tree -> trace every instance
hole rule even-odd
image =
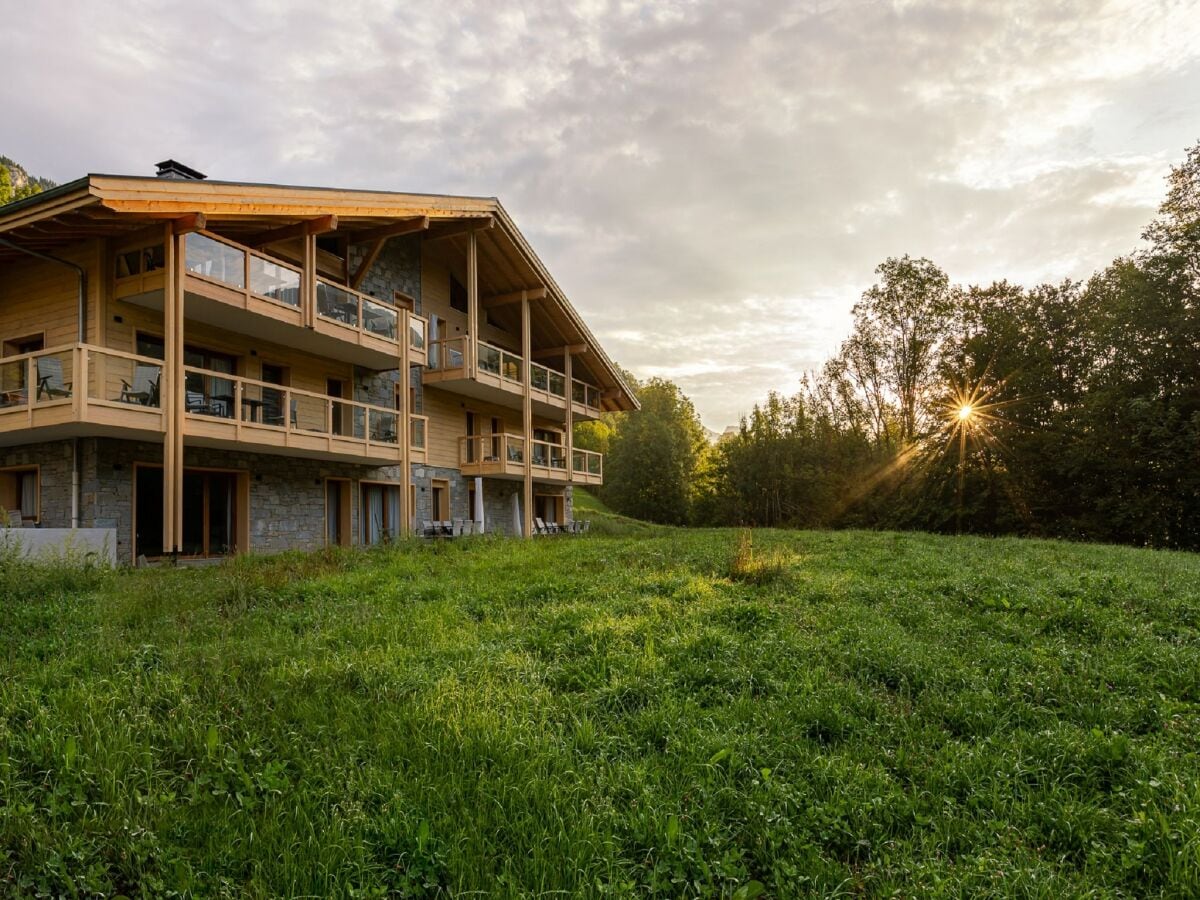
[[[633,517],[670,524],[682,524],[688,522],[696,487],[694,480],[698,463],[706,444],[703,428],[691,402],[671,381],[655,378],[636,389],[641,409],[623,415],[609,439],[609,449],[605,464],[605,486],[602,492],[604,499],[619,512]]]
[[[7,166],[0,164],[0,206],[11,202],[14,198],[11,174]]]
[[[841,357],[857,384],[875,425],[877,439],[888,439],[888,408],[895,404],[897,436],[902,445],[915,439],[924,424],[930,377],[936,366],[940,346],[950,330],[955,303],[946,274],[928,259],[889,258],[875,270],[882,280],[867,290],[853,309],[854,331],[843,347]]]

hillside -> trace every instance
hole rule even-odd
[[[753,897],[804,893],[890,895],[1196,895],[1200,890],[1200,560],[1191,555],[1099,546],[871,533],[757,532],[738,555],[738,532],[653,529],[629,536],[408,543],[386,550],[242,560],[224,568],[103,573],[0,568],[0,892],[17,895],[431,896],[446,893]]]
[[[30,175],[23,166],[8,157],[0,155],[0,205],[32,195],[56,186],[55,182],[43,178]]]

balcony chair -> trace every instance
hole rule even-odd
[[[429,520],[422,520],[421,525],[421,537],[432,537],[436,534],[433,522]]]
[[[159,377],[160,370],[158,366],[139,364],[135,366],[132,382],[121,379],[122,389],[117,401],[127,403],[131,403],[154,407],[159,405]]]
[[[64,381],[62,360],[55,356],[37,358],[38,388],[38,399],[45,397],[53,399],[70,397],[72,384]]]
[[[202,392],[194,391],[185,391],[185,408],[186,412],[206,415],[215,415],[214,407],[208,402],[205,396]]]

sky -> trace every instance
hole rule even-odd
[[[670,377],[691,397],[708,427],[721,431],[772,390],[794,393],[803,374],[820,366],[848,333],[851,308],[886,257],[907,254],[932,258],[957,283],[1057,281],[1085,276],[1134,248],[1165,191],[1164,176],[1200,138],[1200,1],[1116,0],[857,0],[531,3],[479,2],[129,2],[0,0],[5,50],[0,56],[0,152],[61,183],[91,172],[153,175],[155,162],[172,156],[219,179],[498,196],[612,357],[639,377]]]

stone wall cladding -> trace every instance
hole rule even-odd
[[[14,447],[0,448],[0,467],[38,466],[40,479],[41,526],[49,528],[70,528],[72,480],[72,440],[31,444]]]
[[[421,313],[421,251],[420,236],[415,234],[389,239],[379,256],[360,284],[362,292],[389,302],[393,302],[395,290],[414,298],[416,312]],[[395,385],[401,374],[394,371],[375,374],[364,370],[356,379],[354,395],[359,401],[390,407],[394,404]],[[355,245],[350,248],[350,270],[354,272],[370,249],[368,245]],[[420,412],[422,389],[418,367],[410,377],[410,383],[416,387],[417,407],[413,412]]]
[[[334,478],[401,483],[400,466],[374,467],[301,458],[185,446],[185,466],[249,472],[249,511],[250,551],[257,553],[270,553],[285,550],[314,550],[325,544],[325,479]],[[119,561],[131,562],[134,467],[136,463],[161,464],[163,448],[160,444],[89,438],[84,470],[81,524],[93,527],[117,527]],[[351,542],[359,542],[359,490],[351,484]],[[67,459],[69,488],[69,455]]]

